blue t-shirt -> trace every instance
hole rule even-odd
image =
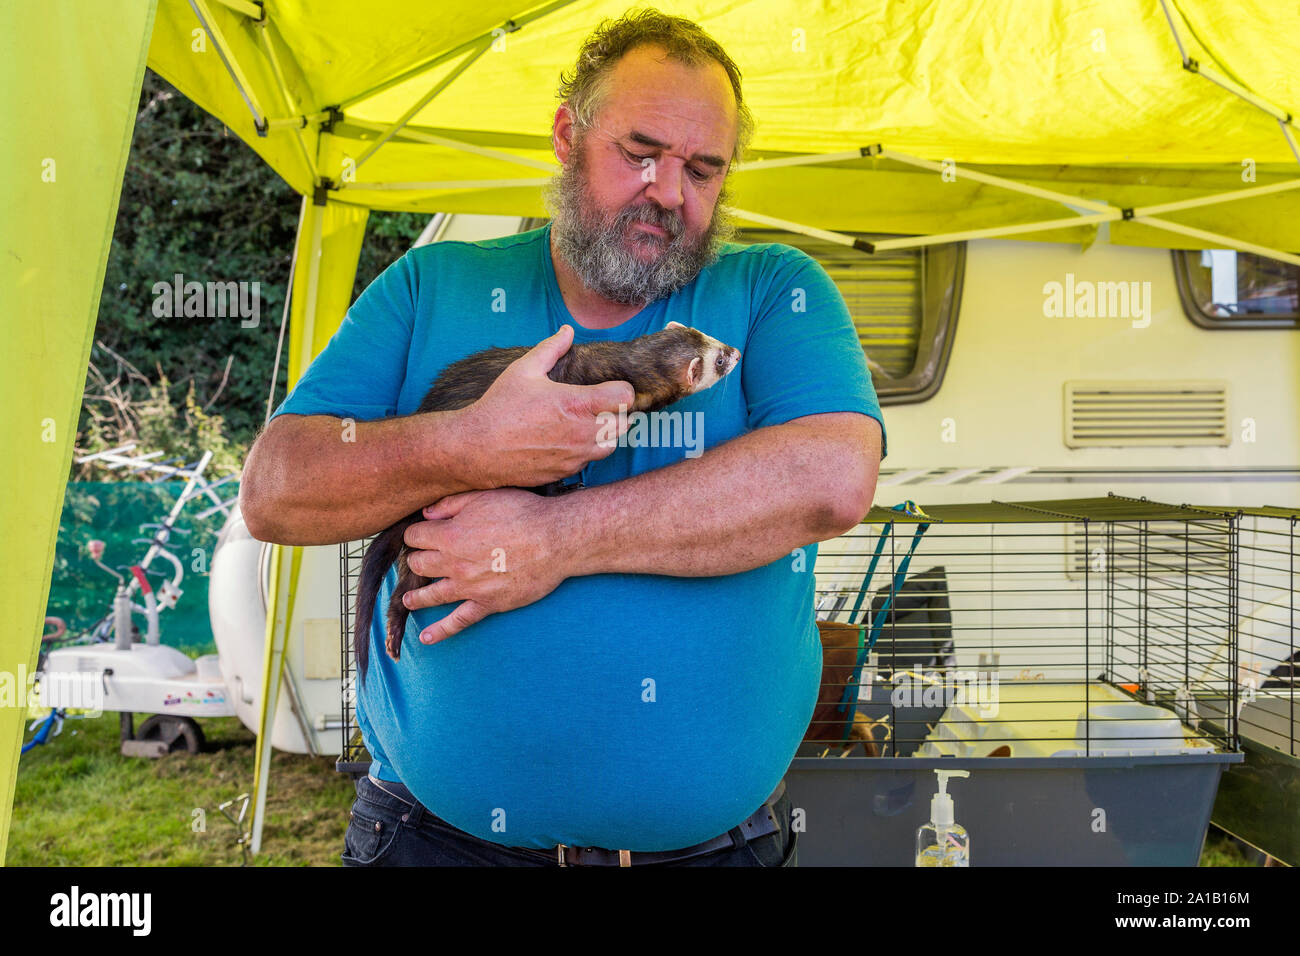
[[[758,807],[784,775],[812,715],[821,677],[821,650],[813,612],[815,545],[748,572],[717,577],[604,574],[566,579],[552,594],[524,608],[492,615],[432,647],[418,641],[418,632],[451,611],[451,605],[411,613],[398,662],[384,652],[383,617],[396,577],[391,569],[375,607],[367,674],[357,690],[357,714],[375,777],[403,782],[427,808],[457,828],[498,844],[538,848],[563,844],[647,851],[677,849],[705,841],[737,825]],[[669,406],[686,424],[703,426],[674,447],[656,447],[651,430],[583,469],[587,486],[612,482],[682,460],[750,430],[817,413],[860,412],[883,421],[858,337],[842,297],[822,267],[801,251],[781,244],[731,245],[691,283],[612,329],[585,329],[569,313],[555,280],[547,227],[491,241],[437,243],[410,250],[368,287],[277,413],[320,414],[366,420],[415,412],[436,375],[449,363],[490,346],[534,345],[568,323],[577,342],[632,339],[678,320],[743,350],[739,367],[714,387]],[[690,523],[692,504],[685,502],[679,518]]]

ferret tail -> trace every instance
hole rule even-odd
[[[354,623],[354,657],[358,666],[360,675],[363,680],[367,670],[371,630],[376,601],[385,576],[403,549],[405,529],[421,516],[417,513],[382,531],[369,545],[362,562],[358,581],[356,611]]]

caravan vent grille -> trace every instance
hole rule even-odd
[[[1067,447],[1129,446],[1229,446],[1227,383],[1219,381],[1144,381],[1122,382],[1076,381],[1065,383],[1065,421],[1064,440]]]

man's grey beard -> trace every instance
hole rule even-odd
[[[726,188],[720,192],[709,227],[694,243],[685,238],[681,216],[650,201],[623,209],[609,222],[604,222],[586,193],[587,177],[581,142],[575,142],[572,160],[543,189],[544,200],[552,216],[551,234],[557,251],[587,287],[609,301],[630,305],[645,304],[666,296],[692,281],[703,268],[715,261],[720,245],[735,236],[735,225],[725,208]],[[629,250],[628,243],[662,251],[656,259],[646,262]],[[626,231],[632,222],[644,222],[659,226],[667,235],[665,239],[641,230]]]

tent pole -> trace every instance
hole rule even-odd
[[[867,153],[859,149],[821,154],[807,154],[764,160],[758,160],[737,164],[731,172],[746,172],[792,166],[851,161],[863,158]]]
[[[888,159],[941,173],[950,172],[956,176],[1067,205],[1091,209],[1095,212],[1118,211],[1109,204],[1040,188],[972,170],[967,167],[954,165],[947,167],[938,163],[879,147],[878,155]]]
[[[1183,68],[1188,71],[1199,74],[1222,88],[1272,116],[1281,124],[1294,125],[1294,118],[1292,113],[1277,106],[1237,82],[1210,68],[1203,65],[1188,55],[1168,5],[1168,0],[1159,0],[1179,50]]]
[[[852,247],[856,245],[856,237],[848,234],[826,230],[733,207],[731,211],[737,217],[764,225],[842,245]]]
[[[273,366],[270,388],[268,395],[264,427],[269,423],[272,413],[275,391],[278,379],[278,370],[283,349],[285,333],[288,326],[292,299],[293,284],[296,267],[297,250],[298,245],[295,240],[286,288],[286,295]],[[308,199],[305,195],[302,199],[299,222],[295,236],[301,231],[307,212]]]
[[[338,105],[338,109],[343,110],[358,103],[429,71],[438,65],[453,59],[476,46],[486,37],[490,43],[497,35],[495,30],[473,38],[410,69],[377,85],[344,100]],[[514,32],[534,21],[568,5],[575,0],[557,0],[552,3],[525,14],[515,17],[496,29],[506,32]]]
[[[271,66],[278,90],[291,116],[298,111],[289,93],[279,59],[274,50],[269,34],[270,20],[263,20],[258,24],[261,42],[267,58]],[[314,185],[318,182],[319,175],[311,158],[302,132],[303,124],[293,127],[296,143],[308,174],[308,182]]]
[[[1279,126],[1284,137],[1287,141],[1289,147],[1292,153],[1296,158],[1297,162],[1300,162],[1300,150],[1287,124],[1279,120]]]
[[[325,207],[312,205],[312,240],[309,252],[308,277],[304,317],[305,321],[301,339],[298,368],[305,372],[312,359],[312,349],[317,321],[316,311],[318,294],[320,262],[322,253],[322,238]]]
[[[1168,6],[1167,0],[1160,0],[1160,4],[1168,22],[1176,44],[1178,48],[1181,60],[1185,64],[1188,60],[1187,54],[1182,39],[1176,26],[1171,12]]]
[[[949,233],[891,239],[866,240],[846,234],[824,230],[786,220],[738,209],[731,210],[737,217],[793,232],[856,248],[867,253],[885,252],[898,249],[915,248],[966,240],[1053,230],[1120,220],[1123,216],[1122,210],[1113,207],[1107,211],[1085,215],[1079,215],[1046,221]]]
[[[248,0],[215,0],[224,6],[234,11],[242,14],[255,21],[264,22],[265,14],[264,8]]]
[[[212,40],[217,53],[233,80],[238,91],[253,115],[255,127],[259,135],[265,135],[268,129],[266,111],[262,109],[250,84],[235,58],[220,29],[213,18],[205,0],[187,0],[204,30]]]
[[[267,610],[267,627],[260,714],[256,748],[253,802],[254,809],[251,824],[250,852],[256,855],[260,850],[269,782],[270,763],[273,751],[272,740],[284,667],[287,639],[292,620],[302,556],[302,548],[273,545],[270,601]],[[283,554],[287,549],[291,557],[283,629],[279,617],[279,596]]]
[[[559,168],[556,163],[528,158],[485,147],[481,147],[461,141],[428,133],[424,133],[409,128],[401,132],[404,138],[448,147],[488,158],[501,160],[553,172]],[[366,129],[383,130],[387,128],[386,124],[353,118],[348,118],[347,123]]]
[[[528,177],[530,178],[487,180],[464,180],[384,183],[378,182],[343,182],[338,185],[337,190],[360,189],[367,190],[422,191],[509,188],[534,187],[546,184],[549,180],[542,177]]]
[[[460,76],[490,48],[492,40],[482,41],[477,49],[473,50],[445,76],[441,79],[420,98],[400,117],[383,132],[374,143],[367,148],[355,162],[355,168],[359,169],[373,154],[385,144],[430,102]]]
[[[1215,244],[1219,247],[1225,247],[1262,256],[1295,265],[1300,265],[1299,256],[1214,233],[1197,229],[1154,217],[1135,216],[1132,221],[1141,223]]]
[[[1162,213],[1256,197],[1284,191],[1300,188],[1300,180],[1290,180],[1284,182],[1183,200],[1143,207],[1137,207],[1132,210],[1134,217],[1144,217]]]
[[[986,238],[992,238],[1104,223],[1122,219],[1122,210],[1113,209],[1108,212],[1083,215],[1016,225],[969,230],[944,234],[881,240],[871,243],[875,252]]]

